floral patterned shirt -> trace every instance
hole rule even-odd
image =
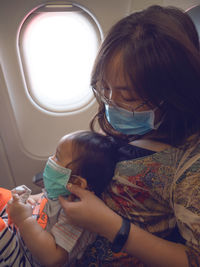
[[[123,160],[117,163],[114,176],[110,185],[103,195],[103,199],[107,205],[119,214],[145,230],[162,238],[166,239],[173,231],[177,227],[181,236],[182,241],[185,245],[188,259],[190,267],[195,267],[200,266],[200,142],[198,142],[192,147],[188,148],[184,147],[180,148],[169,148],[163,151],[154,153],[133,159]],[[85,257],[88,261],[87,266],[100,266],[144,266],[141,262],[125,253],[112,254],[110,243],[100,236],[93,245],[86,252]]]

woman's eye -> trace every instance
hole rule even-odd
[[[121,98],[125,101],[129,102],[133,102],[137,100],[132,96],[131,97],[130,93],[125,90],[121,91],[120,92]]]
[[[103,95],[109,98],[110,96],[111,91],[110,90],[110,89],[105,87],[101,89],[103,90],[102,91]]]

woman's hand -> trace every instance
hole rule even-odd
[[[106,237],[111,241],[113,240],[117,232],[121,226],[122,218],[114,212],[105,205],[104,202],[97,197],[91,192],[87,190],[83,189],[78,186],[70,184],[67,189],[73,194],[77,196],[80,200],[75,202],[71,202],[67,200],[62,197],[59,197],[60,202],[65,212],[67,217],[73,225],[74,224],[80,226],[93,232],[95,232]]]
[[[7,207],[7,211],[10,219],[13,223],[19,227],[20,224],[29,217],[33,216],[32,215],[32,209],[30,205],[29,204],[25,204],[19,201],[19,197],[17,194],[13,194],[13,199],[8,202]]]

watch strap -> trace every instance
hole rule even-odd
[[[128,237],[130,230],[130,221],[124,218],[123,218],[121,227],[115,237],[112,243],[112,248],[111,246],[112,251],[116,253],[121,251],[125,244],[128,238]]]

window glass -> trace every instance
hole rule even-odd
[[[89,103],[93,98],[92,90],[89,85],[90,81],[91,72],[94,61],[101,39],[101,30],[93,17],[83,9],[69,5],[63,9],[62,7],[54,8],[54,6],[41,8],[33,13],[25,22],[20,33],[19,38],[20,52],[25,79],[28,93],[36,104],[47,110],[57,112],[67,112],[80,109]]]

